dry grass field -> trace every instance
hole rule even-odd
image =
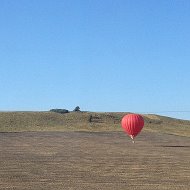
[[[50,112],[0,112],[0,132],[13,132],[36,131],[88,131],[92,132],[115,131],[122,131],[120,123],[123,116],[128,113],[116,112],[99,113],[97,112],[71,112],[67,114],[62,114]],[[186,136],[190,137],[190,121],[171,118],[157,115],[143,115],[145,122],[145,126],[143,130],[147,131],[163,133],[172,134],[182,136]],[[91,117],[91,122],[89,121]]]
[[[0,190],[92,190],[124,190],[128,189],[135,190],[190,190],[190,141],[189,137],[190,129],[189,121],[177,120],[161,116],[149,115],[144,116],[145,120],[145,126],[141,134],[136,138],[136,142],[133,144],[128,136],[122,132],[119,122],[124,113],[73,113],[64,115],[48,113],[0,113]],[[91,123],[88,122],[89,114],[93,115]]]
[[[178,189],[189,190],[190,184],[190,145],[189,138],[164,134],[160,134],[148,132],[143,132],[137,139],[135,144],[121,132],[99,132],[95,133],[89,132],[25,132],[21,133],[0,133],[0,189],[19,190],[27,190],[31,189],[38,190],[53,190],[70,189],[74,190],[95,189],[111,189],[109,190],[122,189],[165,190],[174,190]]]

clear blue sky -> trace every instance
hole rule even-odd
[[[28,111],[43,110],[48,110],[52,108],[62,108],[73,110],[76,106],[80,106],[81,110],[98,111],[116,111],[149,112],[181,118],[190,119],[190,112],[161,112],[165,111],[190,111],[190,10],[190,1],[186,0],[104,0],[100,1],[96,0],[0,0],[0,110],[24,110]]]

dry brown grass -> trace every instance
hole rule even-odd
[[[9,133],[0,133],[0,190],[19,190],[87,190],[91,189],[98,190],[127,190],[125,189],[136,190],[189,190],[190,180],[190,153],[189,155],[190,143],[189,138],[177,136],[147,132],[144,131],[137,137],[135,145],[123,132],[35,132]]]
[[[84,190],[124,190],[128,189],[135,190],[189,190],[190,182],[190,156],[189,152],[190,146],[190,121],[184,121],[156,115],[143,115],[145,122],[145,126],[141,134],[137,136],[137,140],[135,144],[123,133],[120,124],[121,118],[127,113],[100,113],[84,112],[63,114],[59,114],[48,112],[0,112],[0,190]]]
[[[104,131],[122,131],[121,124],[120,126],[121,118],[128,113],[113,112],[115,113],[110,112],[106,113],[88,112],[73,112],[65,114],[62,114],[50,112],[0,112],[0,132],[11,132],[34,131],[91,131],[95,132]],[[190,121],[179,120],[167,117],[156,115],[152,115],[143,115],[145,121],[145,125],[144,130],[162,133],[173,134],[182,136],[186,136],[190,137]],[[89,121],[91,116],[91,122]]]

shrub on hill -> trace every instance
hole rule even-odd
[[[78,106],[74,108],[76,109],[72,110],[76,112],[79,111],[80,111],[80,107]]]
[[[59,113],[63,114],[68,113],[70,112],[66,109],[52,109],[49,111]]]

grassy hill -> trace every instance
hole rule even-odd
[[[34,131],[92,131],[96,132],[101,131],[122,131],[120,123],[122,117],[128,113],[118,112],[73,112],[62,114],[51,112],[0,112],[0,132],[11,132]],[[176,119],[157,115],[153,115],[149,114],[150,115],[143,115],[145,122],[145,126],[143,130],[147,131],[164,133],[190,137],[190,121]]]

